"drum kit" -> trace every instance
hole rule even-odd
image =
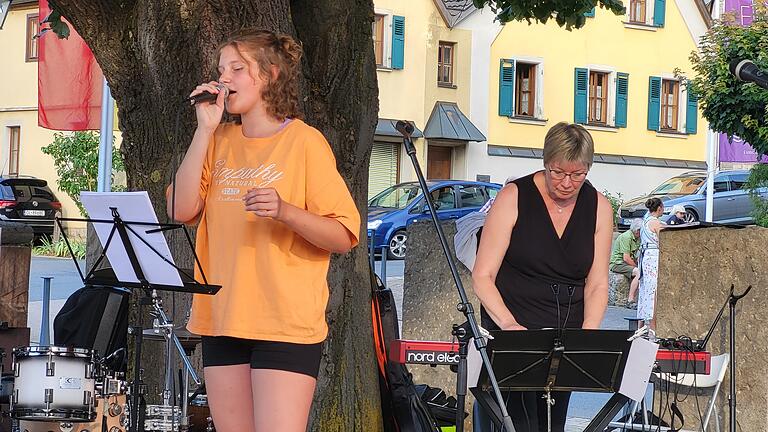
[[[5,418],[0,423],[0,432],[123,432],[132,430],[166,432],[215,432],[202,384],[192,368],[189,357],[202,339],[183,329],[175,328],[167,319],[158,296],[154,293],[153,298],[155,320],[153,327],[142,331],[143,340],[166,342],[166,380],[162,394],[163,403],[159,405],[146,405],[140,402],[141,410],[135,410],[130,402],[134,386],[126,380],[125,373],[110,368],[108,358],[101,358],[95,350],[60,346],[31,346],[17,347],[12,350],[12,371],[2,375],[0,382],[0,415]],[[175,394],[172,352],[177,348],[185,367],[179,391]],[[189,375],[198,385],[198,390],[189,393]],[[138,415],[139,419],[131,422],[132,415]],[[181,400],[181,406],[175,405],[174,400]],[[4,371],[0,361],[0,374]]]

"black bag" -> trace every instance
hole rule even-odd
[[[66,301],[54,320],[54,346],[81,348],[95,350],[101,357],[107,357],[113,354],[118,353],[110,358],[106,365],[114,371],[125,372],[127,367],[127,337],[129,298],[130,292],[110,287],[86,285],[72,294]]]
[[[412,376],[405,365],[389,361],[389,344],[399,336],[399,327],[397,317],[396,305],[391,290],[385,287],[376,274],[371,270],[372,301],[375,347],[379,369],[379,378],[382,410],[385,432],[441,432],[427,405],[421,398],[412,380]]]

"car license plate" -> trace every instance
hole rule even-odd
[[[26,216],[45,216],[45,210],[23,210],[23,215]]]

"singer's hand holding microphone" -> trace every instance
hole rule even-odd
[[[224,102],[229,92],[227,87],[215,81],[200,84],[191,92],[188,101],[195,106],[198,128],[202,128],[211,132],[216,129],[220,122],[225,108]]]

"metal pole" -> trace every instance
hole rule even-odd
[[[98,164],[97,192],[107,192],[111,191],[112,160],[112,153],[114,106],[114,102],[111,96],[111,91],[105,78],[103,81],[103,90],[101,106],[101,121]]]
[[[49,321],[50,307],[50,290],[52,277],[48,276],[44,276],[43,278],[42,305],[42,312],[39,343],[40,346],[50,346],[50,325]]]
[[[375,231],[373,230],[368,230],[369,250],[369,255],[370,265],[372,270],[375,274],[375,254],[374,241]]]
[[[386,274],[387,264],[388,246],[383,244],[381,252],[381,268],[380,270],[382,282],[384,283],[384,286],[387,286],[387,272]]]

